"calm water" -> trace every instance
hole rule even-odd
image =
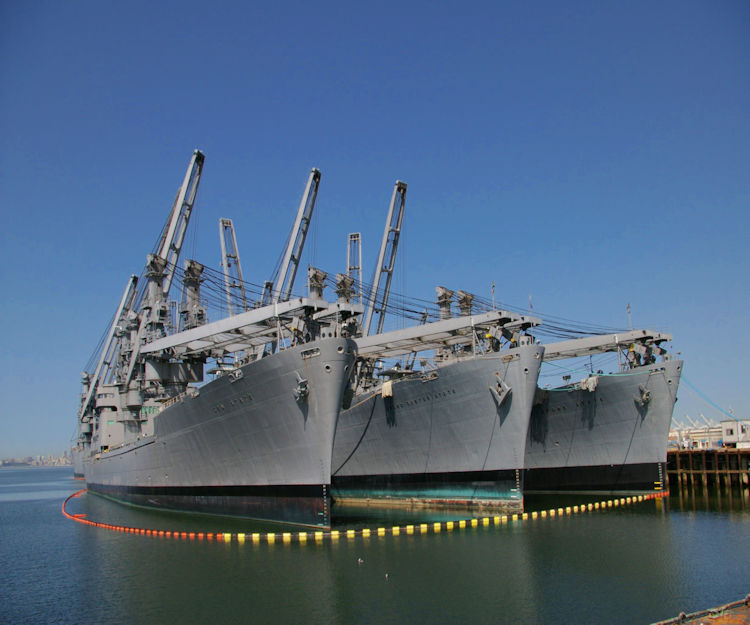
[[[649,502],[571,517],[539,519],[521,524],[420,535],[272,545],[182,541],[136,536],[85,526],[61,516],[63,498],[82,487],[67,468],[2,468],[0,474],[0,623],[403,623],[647,623],[739,599],[750,591],[750,504],[746,493],[673,496],[667,501]],[[142,527],[239,532],[258,531],[258,526],[226,519],[149,512],[125,507],[87,494],[71,504],[70,511],[88,514],[92,520]],[[403,512],[376,513],[381,519],[369,517],[366,511],[348,509],[349,522],[369,526],[402,521]],[[556,507],[560,500],[539,499],[528,503],[539,509]]]

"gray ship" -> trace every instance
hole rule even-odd
[[[419,371],[390,371],[390,379],[367,391],[354,395],[351,406],[341,412],[335,438],[332,474],[333,495],[336,503],[375,503],[473,507],[493,506],[505,510],[521,510],[523,505],[522,474],[527,430],[544,349],[528,340],[517,347],[483,353],[465,353]],[[371,353],[366,342],[358,341],[359,350]],[[389,350],[391,355],[398,355],[397,350]]]
[[[670,336],[648,331],[638,330],[613,335],[592,337],[545,345],[545,362],[609,351],[626,351],[622,371],[609,374],[593,373],[580,382],[546,390],[539,389],[531,416],[526,447],[524,487],[526,493],[567,492],[584,493],[621,493],[659,490],[664,487],[667,440],[683,364],[681,360],[674,360],[660,347],[661,343],[671,340]]]
[[[459,290],[455,294],[461,314],[453,317],[450,306],[455,292],[437,287],[441,321],[401,330],[382,332],[405,205],[406,183],[396,181],[358,343],[360,358],[352,390],[339,417],[333,453],[332,482],[335,503],[469,507],[493,506],[499,509],[520,510],[523,504],[521,484],[526,435],[543,352],[524,332],[540,320],[495,310],[472,315],[473,295]],[[358,233],[349,239],[348,270],[350,279],[361,278],[361,256]],[[405,356],[405,366],[398,363],[379,375],[376,364]],[[414,368],[418,352],[422,366]]]
[[[176,268],[205,158],[196,150],[154,254],[149,255],[144,275],[146,286],[138,291],[138,277],[131,276],[103,345],[95,371],[84,374],[77,438],[74,446],[75,472],[82,473],[89,490],[124,502],[151,507],[230,515],[324,527],[330,527],[331,456],[338,413],[356,356],[356,344],[349,337],[352,317],[363,309],[342,300],[332,304],[322,299],[322,288],[311,288],[309,298],[289,298],[320,177],[318,170],[312,170],[279,278],[268,294],[269,301],[209,324],[200,293],[204,267],[189,259],[181,272]],[[179,331],[169,333],[169,296],[171,284],[181,273],[183,286]],[[215,359],[214,379],[204,383],[204,365]]]

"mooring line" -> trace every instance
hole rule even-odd
[[[668,491],[661,491],[640,495],[566,507],[553,508],[546,510],[457,520],[386,527],[318,531],[232,533],[218,532],[174,531],[140,528],[104,523],[90,520],[83,514],[70,514],[66,508],[69,501],[86,493],[88,489],[83,489],[69,496],[62,504],[62,512],[64,516],[79,523],[104,529],[143,536],[172,539],[246,543],[245,542],[273,544],[277,542],[306,544],[310,541],[318,543],[327,540],[336,541],[342,538],[347,539],[405,535],[418,535],[463,529],[506,525],[510,523],[523,522],[540,518],[551,518],[576,515],[581,513],[599,511],[655,499],[660,499],[668,496]]]

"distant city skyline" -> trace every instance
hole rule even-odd
[[[0,467],[23,465],[40,466],[72,466],[72,457],[70,451],[66,451],[58,454],[34,454],[23,456],[4,458],[0,458]]]

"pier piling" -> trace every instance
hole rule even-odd
[[[669,483],[682,489],[686,488],[706,488],[710,487],[723,488],[738,487],[744,489],[750,488],[750,449],[722,448],[720,449],[689,449],[669,450],[667,454],[667,472]]]

